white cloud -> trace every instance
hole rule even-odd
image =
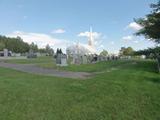
[[[105,48],[104,43],[105,40],[106,42],[107,36],[103,35],[102,33],[96,32],[92,32],[93,37],[94,41],[95,48],[98,54]],[[85,40],[88,40],[89,35],[90,37],[90,32],[88,31],[84,31],[86,32],[81,32],[76,36],[81,37],[86,37],[87,39]]]
[[[97,32],[93,32],[92,35],[93,35],[94,43],[95,46],[98,47],[101,45],[102,40],[104,36],[102,36],[102,34]],[[88,31],[84,32],[82,32],[78,34],[78,37],[88,37],[86,38],[90,37],[90,32]]]
[[[54,30],[50,33],[57,34],[61,34],[67,32],[63,29],[57,29],[55,30]]]
[[[137,40],[132,41],[135,43],[139,43],[139,41]]]
[[[138,30],[142,29],[143,27],[135,22],[133,22],[131,23],[126,27],[137,31]]]
[[[90,36],[90,32],[88,31],[84,32],[82,32],[77,35],[80,37],[89,37]],[[95,40],[96,39],[97,39],[101,37],[101,33],[95,32],[92,33],[92,34]]]
[[[133,36],[124,36],[122,39],[125,41],[129,41],[133,40]]]
[[[131,36],[126,36],[122,38],[123,42],[132,43],[137,43],[135,44],[142,42],[142,40],[141,39],[130,35]]]
[[[68,44],[70,44],[72,43],[66,40],[54,38],[46,34],[36,33],[29,33],[21,31],[16,31],[14,32],[13,32],[7,35],[9,37],[16,37],[18,36],[22,38],[24,42],[26,42],[30,44],[33,42],[39,46],[40,48],[44,48],[48,43],[52,48],[56,49],[57,48],[62,48],[64,51]]]

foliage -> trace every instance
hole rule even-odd
[[[133,55],[134,51],[132,47],[126,47],[128,48],[122,47],[121,48],[119,52],[121,56],[126,55],[124,56]]]
[[[32,50],[34,52],[38,52],[38,46],[34,43],[32,42],[30,45],[30,50]]]
[[[151,7],[153,9],[150,14],[146,15],[146,17],[142,18],[140,18],[136,20],[135,21],[143,27],[143,28],[136,33],[136,35],[144,35],[146,38],[151,40],[159,44],[160,42],[160,1],[156,4],[151,4],[150,8]]]
[[[50,44],[47,44],[45,49],[47,54],[50,56],[53,56],[54,52],[54,50],[48,45]]]
[[[62,49],[57,48],[56,54],[63,54]]]
[[[46,49],[44,48],[40,48],[39,47],[38,52],[42,53],[46,53]]]
[[[16,38],[12,38],[3,36],[0,36],[0,50],[3,50],[5,48],[9,50],[10,51],[17,53],[25,53],[30,51],[28,50],[32,50],[34,52],[46,53],[50,56],[54,54],[54,50],[49,46],[49,44],[46,45],[46,48],[43,48],[39,49],[37,45],[38,44],[36,44],[32,42],[30,45],[22,40],[21,38],[17,36]]]
[[[142,50],[136,51],[135,51],[134,55],[145,55],[149,58],[155,58],[160,55],[160,47],[156,47],[154,48],[150,48]]]
[[[108,51],[107,50],[103,50],[100,54],[102,56],[107,56],[108,55]]]
[[[17,53],[24,53],[29,51],[29,44],[25,42],[23,42],[23,40],[19,37],[15,38],[11,38],[3,36],[0,36],[0,48],[1,50],[5,48],[9,50],[10,51]]]
[[[0,42],[0,51],[1,51],[5,48],[5,44],[2,42]]]

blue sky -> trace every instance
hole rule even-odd
[[[135,32],[137,26],[133,23],[133,19],[136,18],[142,17],[150,12],[149,4],[157,2],[157,0],[117,0],[119,1],[111,0],[0,0],[0,34],[9,36],[13,36],[13,37],[17,35],[22,37],[26,42],[35,42],[41,47],[48,43],[54,48],[59,47],[65,48],[67,45],[78,41],[82,43],[87,43],[87,38],[84,36],[77,36],[81,33],[84,33],[88,31],[90,26],[92,26],[94,32],[98,34],[97,38],[97,48],[100,52],[100,50],[105,49],[112,53],[116,52],[123,46],[131,46],[135,49],[141,49],[153,46],[154,44],[146,40],[142,37],[136,37],[131,35]]]

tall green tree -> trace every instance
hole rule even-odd
[[[144,35],[146,38],[151,40],[157,43],[158,44],[160,44],[160,0],[155,4],[151,4],[150,6],[152,9],[151,13],[146,15],[144,18],[140,18],[136,20],[135,20],[138,24],[142,26],[142,29],[137,32],[136,35]]]
[[[150,6],[152,9],[151,13],[146,15],[144,18],[140,18],[136,20],[135,21],[143,27],[143,28],[136,33],[136,35],[143,35],[148,39],[152,40],[153,41],[159,45],[160,43],[160,0],[155,4],[151,4]],[[160,53],[158,52],[157,51],[156,55],[158,63],[158,68],[160,73]]]
[[[46,46],[46,53],[50,56],[52,56],[54,53],[54,51],[49,45],[48,43]]]
[[[122,47],[121,48],[119,52],[122,57],[123,55],[126,56],[130,56],[134,54],[134,51],[132,47],[126,47],[128,48]]]
[[[30,45],[30,50],[32,50],[34,52],[38,52],[38,46],[34,43],[32,42]]]

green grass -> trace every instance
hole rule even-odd
[[[41,67],[46,68],[52,69],[56,69],[68,71],[81,72],[99,72],[109,69],[107,68],[116,67],[120,65],[128,63],[133,62],[133,60],[125,60],[111,61],[103,62],[99,62],[95,64],[88,64],[76,65],[72,64],[66,67],[64,67],[56,66],[55,61],[56,60],[52,58],[54,57],[37,57],[39,58],[27,59],[14,59],[6,60],[5,62],[11,63],[22,64],[34,64]]]
[[[104,73],[97,74],[94,78],[92,78],[85,80],[78,80],[61,78],[53,77],[49,77],[38,75],[29,74],[8,69],[0,68],[0,120],[160,120],[160,76],[157,72],[156,63],[153,61],[115,61],[113,62],[104,62],[96,64],[92,66],[88,65],[72,66],[67,69],[79,69],[74,71],[104,71]]]
[[[44,57],[39,57],[30,59],[26,58],[28,59],[12,59],[6,60],[4,61],[10,63],[23,64],[38,64],[42,63],[40,64],[47,63],[51,63],[49,64],[53,63],[53,57],[46,56]]]

